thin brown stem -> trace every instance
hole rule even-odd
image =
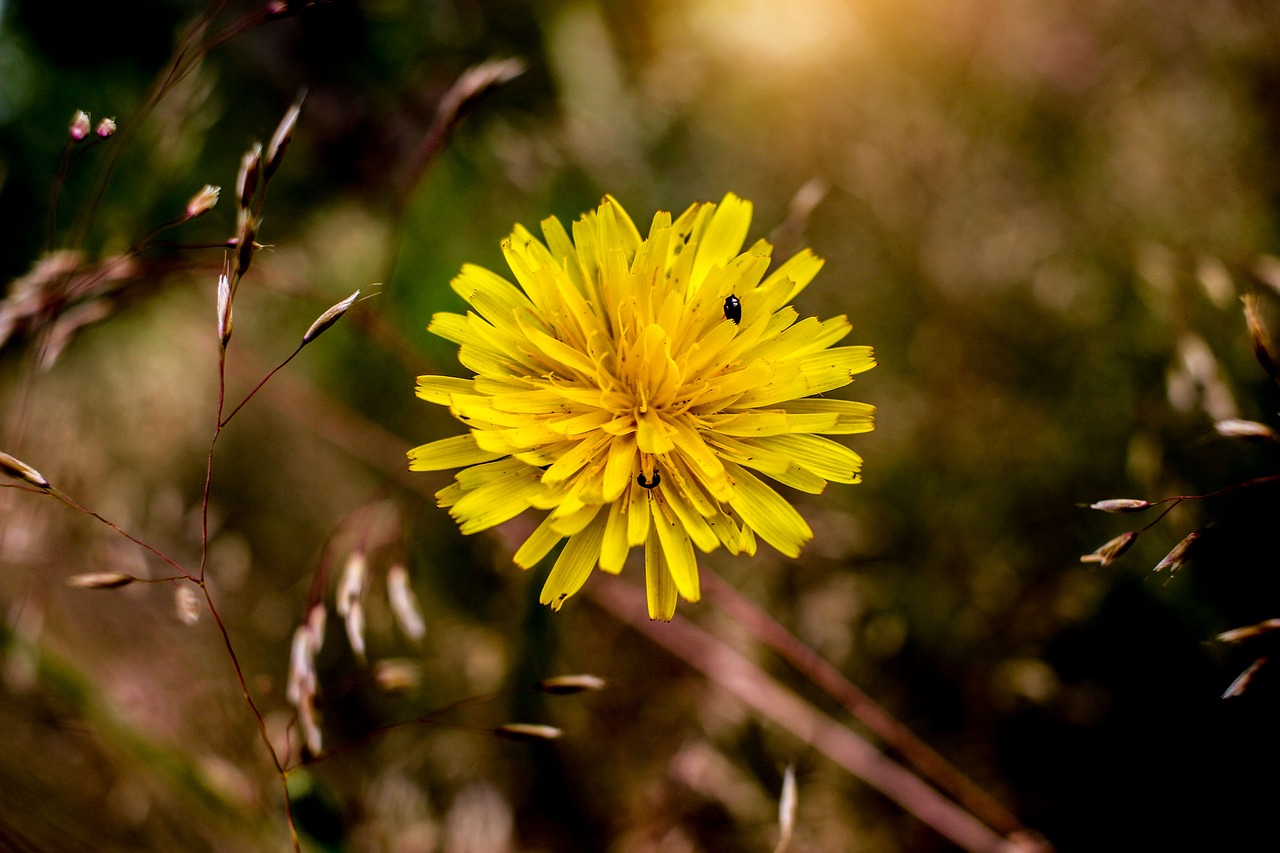
[[[282,764],[271,742],[265,720],[252,697],[227,629],[217,610],[207,585],[202,581],[198,581],[212,616],[224,642],[225,648],[232,665],[243,696],[256,721],[261,739],[272,761],[281,785],[287,821],[294,850],[300,853],[301,849],[288,788],[287,772]]]
[[[949,840],[972,853],[1025,853],[1030,849],[1047,850],[1046,846],[1001,837],[984,823],[875,748],[871,744],[772,679],[750,660],[706,631],[679,617],[667,624],[648,620],[644,592],[623,580],[597,572],[586,592],[607,612],[690,665],[749,708],[780,725],[895,802]]]
[[[218,425],[219,429],[224,428],[235,416],[265,385],[272,377],[289,363],[299,354],[305,344],[299,344],[297,348],[282,362],[270,371],[225,418],[220,421]]]
[[[1027,830],[1012,813],[937,752],[917,737],[863,691],[848,680],[832,665],[712,571],[702,570],[702,588],[708,599],[775,653],[838,701],[860,722],[874,733],[919,773],[989,826],[1006,836]]]
[[[192,581],[197,581],[196,577],[187,572],[180,564],[150,544],[132,535],[116,524],[98,513],[83,506],[67,495],[56,488],[51,487],[46,491],[57,500],[72,509],[90,516],[118,534],[151,553],[180,573],[185,578]]]

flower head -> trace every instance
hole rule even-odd
[[[872,405],[814,396],[843,386],[875,363],[869,346],[831,347],[851,330],[846,317],[801,319],[787,303],[815,277],[823,262],[806,249],[767,274],[773,248],[762,239],[742,253],[752,205],[730,194],[718,204],[696,203],[674,220],[667,211],[655,214],[646,240],[611,196],[573,224],[572,237],[555,217],[541,223],[545,243],[519,225],[502,247],[518,286],[483,268],[467,264],[451,285],[475,311],[435,314],[429,330],[460,345],[459,359],[475,378],[419,377],[417,396],[446,406],[471,429],[468,434],[423,445],[408,453],[413,471],[464,467],[436,497],[468,534],[497,525],[532,507],[548,514],[513,556],[518,565],[531,568],[567,537],[542,590],[541,601],[557,609],[582,586],[595,566],[617,574],[632,547],[644,547],[650,618],[671,619],[678,595],[693,602],[700,598],[695,550],[754,554],[757,536],[792,558],[813,535],[805,520],[760,474],[800,491],[819,494],[828,482],[857,483],[862,459],[843,445],[819,435],[861,433],[873,429]]]

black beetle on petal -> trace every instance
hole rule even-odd
[[[723,308],[725,318],[738,325],[742,318],[742,309],[740,299],[735,295],[730,295],[725,299]]]

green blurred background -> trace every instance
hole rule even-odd
[[[417,373],[461,373],[449,345],[424,332],[433,312],[462,308],[447,284],[464,261],[503,271],[499,242],[516,222],[574,218],[611,192],[644,228],[651,214],[736,192],[757,205],[752,235],[813,248],[828,264],[795,306],[804,315],[847,314],[881,363],[843,395],[879,406],[878,429],[849,443],[865,457],[864,484],[793,497],[818,534],[801,559],[708,557],[703,561],[814,648],[1061,850],[1231,849],[1274,841],[1277,676],[1265,667],[1241,697],[1219,696],[1268,646],[1215,644],[1217,632],[1280,615],[1274,493],[1260,488],[1178,508],[1113,565],[1082,564],[1078,557],[1151,516],[1109,516],[1079,508],[1095,499],[1201,493],[1276,470],[1276,449],[1217,437],[1215,419],[1274,420],[1277,392],[1254,360],[1238,297],[1256,291],[1274,322],[1280,129],[1280,8],[1268,3],[790,0],[316,3],[216,48],[136,126],[131,124],[199,3],[0,3],[0,281],[26,276],[49,248],[80,247],[86,264],[125,251],[208,182],[225,187],[217,209],[164,235],[187,244],[224,241],[234,232],[234,181],[241,153],[267,136],[300,89],[308,93],[293,143],[267,200],[259,253],[237,297],[227,397],[238,401],[325,308],[360,287],[374,293],[274,379],[219,440],[211,495],[211,587],[271,731],[283,729],[289,643],[319,566],[342,557],[375,515],[387,541],[370,555],[369,657],[412,661],[422,684],[400,696],[380,694],[331,616],[319,671],[328,746],[462,699],[564,672],[595,672],[611,683],[603,694],[553,699],[516,693],[447,718],[473,727],[525,719],[564,727],[559,744],[526,746],[447,726],[413,726],[367,741],[292,778],[308,850],[773,850],[783,766],[796,762],[800,802],[793,850],[940,851],[950,843],[581,596],[555,615],[536,604],[542,578],[509,563],[529,519],[467,539],[430,497],[450,475],[405,473],[404,450],[460,431],[445,412],[412,397]],[[156,576],[164,567],[102,526],[43,497],[0,489],[0,848],[47,850],[285,850],[280,790],[213,625],[180,623],[168,584],[69,590],[67,575],[109,569]],[[34,365],[32,329],[18,327],[0,350],[0,447],[30,463],[66,492],[190,567],[198,564],[200,495],[218,388],[214,296],[221,251],[155,249],[47,369]],[[481,101],[418,184],[409,167],[444,92],[471,64],[519,56],[528,70]],[[710,628],[827,711],[843,713],[708,604],[681,604],[678,614]],[[427,638],[408,642],[380,596],[389,562],[403,556],[426,614]],[[58,177],[73,110],[117,118],[118,137],[78,152],[65,182]],[[1211,522],[1199,551],[1176,575],[1150,570],[1184,535]],[[229,3],[215,30],[262,7]],[[115,147],[120,157],[98,205],[93,199]]]

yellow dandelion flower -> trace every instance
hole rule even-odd
[[[754,554],[757,535],[787,557],[795,557],[813,534],[803,517],[757,473],[802,492],[821,493],[827,482],[858,483],[860,455],[821,434],[857,434],[873,429],[872,405],[818,397],[876,365],[869,346],[833,347],[851,328],[846,317],[802,319],[787,303],[815,277],[823,262],[806,249],[767,274],[773,247],[762,240],[741,252],[751,217],[751,204],[730,194],[719,203],[696,203],[674,220],[667,211],[655,214],[646,240],[612,196],[574,223],[571,236],[555,217],[541,223],[545,243],[519,225],[501,247],[518,285],[483,268],[467,264],[451,284],[475,311],[434,315],[429,330],[459,345],[459,361],[475,378],[421,376],[417,396],[448,407],[470,433],[429,443],[408,452],[413,471],[464,468],[437,496],[467,535],[497,525],[532,507],[548,514],[513,556],[519,567],[531,568],[567,537],[542,590],[541,601],[557,609],[582,586],[594,568],[619,573],[631,548],[644,546],[650,618],[670,620],[678,596],[696,602],[700,596],[695,550]]]

